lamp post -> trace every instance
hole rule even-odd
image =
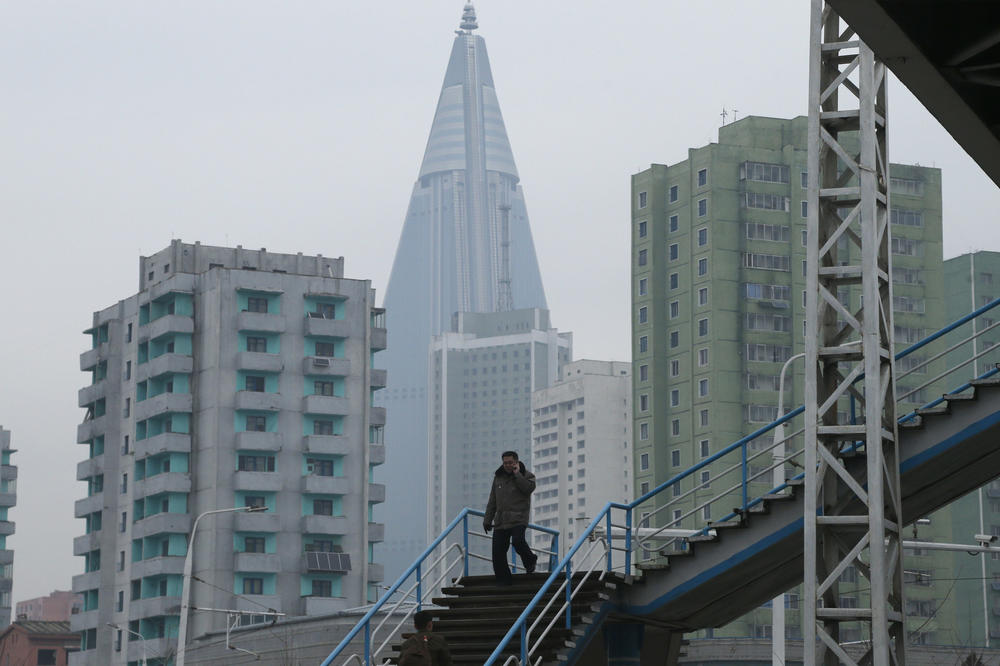
[[[176,666],[184,666],[185,660],[186,639],[189,610],[190,587],[193,562],[193,546],[197,528],[201,519],[210,515],[235,512],[256,512],[267,511],[267,506],[243,506],[206,511],[197,516],[193,524],[185,558],[183,573],[181,606],[178,633],[178,642],[176,658]]]
[[[117,629],[119,631],[125,631],[132,635],[138,636],[142,643],[142,652],[143,654],[141,666],[148,666],[146,642],[144,636],[140,633],[113,623],[105,623],[110,627]]]

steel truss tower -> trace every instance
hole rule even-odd
[[[804,606],[803,610],[804,664],[904,664],[905,634],[902,589],[901,511],[892,345],[893,328],[891,287],[888,160],[886,152],[886,67],[823,0],[813,0],[811,22],[808,163],[808,245],[805,416]],[[870,606],[860,597],[856,607],[842,607],[837,582],[851,565],[870,583]],[[863,637],[870,636],[869,650],[857,663],[840,644],[840,623],[860,624]],[[863,304],[853,313],[839,301],[838,288],[861,284]],[[843,423],[837,412],[851,399],[858,405],[856,423]]]

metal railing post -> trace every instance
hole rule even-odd
[[[572,589],[572,577],[571,560],[568,560],[565,567],[566,573],[566,628],[570,630],[572,626],[571,611]]]
[[[464,561],[463,570],[463,576],[466,577],[469,575],[469,541],[468,518],[468,513],[463,518],[463,557]]]
[[[613,550],[611,546],[613,542],[611,512],[609,508],[606,517],[606,531],[609,547],[607,548],[606,565],[606,570],[611,573],[612,570],[612,556]]]
[[[741,488],[741,509],[744,514],[746,513],[748,502],[748,477],[747,454],[747,445],[745,442],[741,447],[741,473],[742,477]]]
[[[626,524],[625,545],[625,576],[631,575],[632,547],[632,530],[633,510],[630,506],[626,511],[625,526]]]
[[[418,611],[422,610],[422,586],[421,563],[417,563],[415,570],[415,573],[417,582],[416,587],[416,606]]]

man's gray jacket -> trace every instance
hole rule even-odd
[[[527,471],[523,463],[519,461],[520,474],[507,474],[502,465],[496,470],[485,514],[484,523],[500,529],[509,529],[516,526],[528,524],[531,504],[530,495],[536,488],[535,475]]]

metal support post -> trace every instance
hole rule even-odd
[[[888,160],[886,150],[886,68],[824,0],[813,0],[811,21],[808,159],[808,212],[805,415],[805,475],[803,636],[805,665],[870,663],[876,666],[905,664],[905,631],[903,621],[901,518],[895,402],[890,247]],[[838,580],[852,566],[870,585],[870,605],[843,607],[838,592]],[[840,624],[849,623],[870,640],[870,648],[858,663],[840,646]],[[853,396],[861,407],[857,424],[842,423],[837,410]],[[861,286],[861,306],[855,311],[844,303],[850,288]],[[844,461],[851,456],[855,461],[849,468]]]

